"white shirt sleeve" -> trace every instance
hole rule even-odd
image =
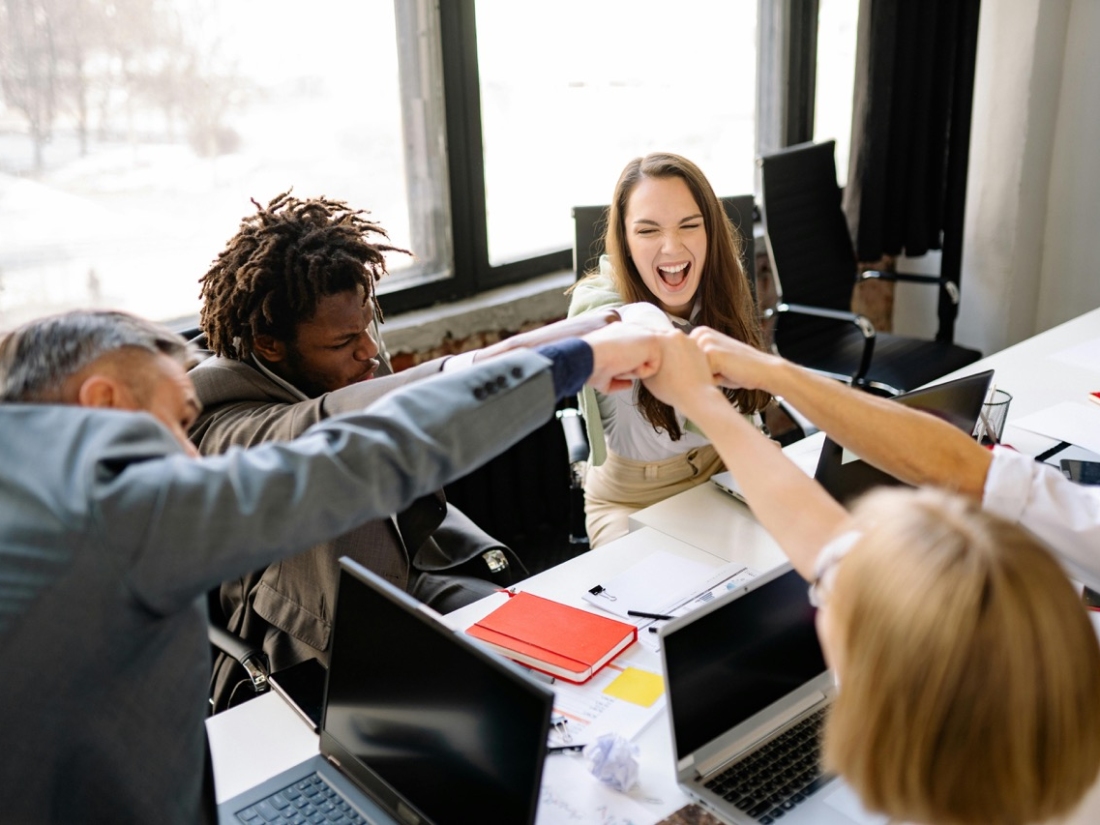
[[[1032,457],[997,446],[987,477],[983,493],[983,508],[1005,519],[1019,524],[1031,532],[1055,552],[1072,577],[1094,589],[1100,590],[1100,487],[1092,487],[1072,482],[1054,468],[1036,461]]]
[[[647,302],[638,302],[617,307],[616,311],[623,322],[639,325],[655,331],[661,331],[673,329],[673,324],[666,313],[656,306]]]

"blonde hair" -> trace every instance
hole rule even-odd
[[[1100,773],[1100,645],[1079,597],[1054,559],[1020,528],[981,511],[975,503],[942,492],[922,491],[879,491],[866,497],[854,511],[863,536],[839,566],[828,604],[841,685],[827,725],[824,752],[825,766],[847,778],[867,807],[898,819],[953,825],[957,823],[1036,823],[1070,812]]]

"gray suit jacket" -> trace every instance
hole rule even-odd
[[[273,443],[196,460],[185,456],[169,432],[149,415],[69,406],[0,405],[0,745],[0,788],[5,822],[195,822],[200,819],[205,713],[210,663],[204,594],[216,585],[342,533],[365,520],[400,511],[421,496],[471,471],[549,419],[555,402],[549,361],[533,351],[518,351],[465,371],[428,380],[391,394],[363,413],[327,419],[294,443]],[[495,381],[501,388],[489,395],[484,388]]]

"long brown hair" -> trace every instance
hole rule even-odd
[[[620,175],[608,213],[604,245],[612,266],[616,290],[627,304],[644,301],[660,306],[658,300],[644,283],[629,253],[625,228],[625,216],[629,199],[638,183],[645,178],[680,178],[686,183],[703,217],[707,243],[705,262],[699,285],[700,312],[693,323],[707,326],[760,349],[764,348],[758,316],[742,260],[743,251],[740,234],[732,225],[706,177],[694,163],[684,157],[670,153],[653,153],[629,162]],[[673,409],[657,399],[640,383],[635,397],[644,417],[658,430],[666,430],[674,442],[682,435]],[[738,389],[724,392],[743,414],[763,411],[772,397],[760,390]],[[585,277],[595,277],[599,273],[594,272]]]

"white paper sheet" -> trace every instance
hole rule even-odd
[[[647,825],[655,821],[654,813],[635,801],[631,795],[621,793],[600,782],[590,773],[583,757],[563,754],[548,756],[545,765],[536,820],[539,825]]]
[[[615,733],[627,739],[633,739],[665,708],[666,700],[663,690],[659,698],[647,707],[609,695],[604,691],[630,667],[661,677],[660,659],[650,651],[638,645],[632,645],[584,684],[576,685],[558,680],[553,686],[555,697],[553,712],[566,718],[564,729],[552,728],[549,741],[553,745],[586,744],[593,742],[603,733]]]
[[[717,567],[704,563],[685,559],[672,553],[657,551],[608,581],[595,583],[583,595],[584,600],[598,608],[630,621],[629,610],[672,615],[682,615],[688,611],[685,607],[694,599],[716,588],[727,589],[753,577],[755,573],[741,564],[733,563]]]
[[[1100,454],[1100,406],[1086,402],[1066,401],[1018,419],[1010,419],[1010,426],[1017,427],[1078,446]]]
[[[1100,373],[1100,337],[1073,346],[1050,355],[1052,359]],[[1100,391],[1100,386],[1096,387]]]

